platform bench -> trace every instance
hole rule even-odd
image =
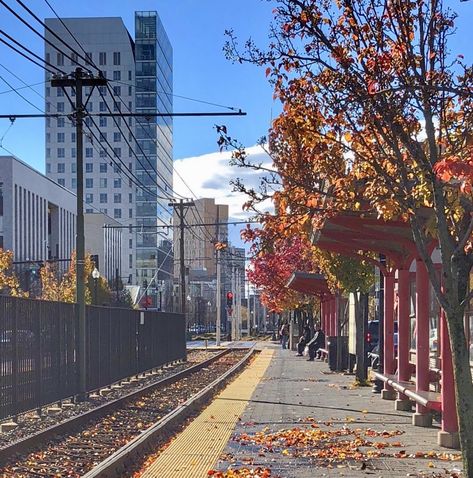
[[[397,391],[403,394],[415,402],[429,409],[441,412],[441,397],[440,393],[428,391],[416,391],[414,382],[407,382],[399,381],[395,375],[382,374],[376,371],[374,374],[376,378],[384,382]]]

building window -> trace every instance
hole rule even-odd
[[[108,209],[106,208],[100,208],[100,212],[104,214],[107,214],[108,213]]]
[[[98,89],[101,97],[102,96],[107,96],[107,91],[106,87],[102,86],[99,86]]]
[[[93,203],[93,194],[91,193],[86,193],[85,196],[85,200],[87,204],[89,204]]]
[[[65,134],[64,132],[61,132],[57,133],[57,142],[60,143],[64,143],[65,141]]]
[[[133,241],[130,237],[129,242],[129,248],[132,249],[133,245]]]
[[[128,70],[128,81],[132,81],[132,71],[130,70]]]
[[[117,66],[120,65],[120,52],[114,52],[113,55],[113,65]]]
[[[99,52],[99,65],[106,65],[106,52]]]
[[[57,118],[57,127],[60,128],[64,127],[65,125],[65,118],[61,117],[62,118]]]
[[[64,102],[57,102],[56,108],[58,112],[64,112],[65,110],[64,106]]]
[[[71,148],[71,156],[72,158],[76,158],[76,148]]]
[[[132,218],[133,216],[133,209],[131,208],[129,208],[129,218]]]
[[[51,173],[51,163],[46,163],[46,173],[49,174]]]
[[[100,203],[102,204],[107,203],[107,194],[105,193],[100,193]]]
[[[122,185],[121,178],[115,178],[114,181],[114,188],[121,188]]]
[[[48,146],[48,148],[46,148],[46,158],[49,159],[50,159],[51,155],[51,150]]]
[[[64,55],[63,53],[57,52],[57,66],[64,66]]]
[[[119,132],[114,132],[114,142],[120,142],[121,140],[121,133]]]
[[[61,147],[62,148],[57,148],[57,157],[60,158],[64,158],[65,156],[65,148]]]
[[[59,185],[64,186],[65,186],[65,179],[63,178],[58,178],[58,180],[57,181]]]
[[[132,268],[133,266],[133,255],[131,254],[129,254],[129,268]]]
[[[115,193],[114,196],[114,203],[117,204],[121,203],[121,194],[119,193]]]
[[[107,163],[100,163],[99,169],[100,173],[106,173],[107,171]]]
[[[58,88],[60,89],[57,89],[57,97],[64,97],[64,90],[63,92],[62,88]]]
[[[134,202],[132,200],[132,193],[129,193],[129,203],[130,203]]]
[[[77,167],[76,163],[71,163],[71,173],[75,174],[77,171]]]
[[[70,65],[72,66],[78,64],[78,55],[75,53],[71,52],[70,57],[71,58]]]
[[[116,81],[120,81],[121,79],[121,71],[119,70],[114,70],[113,73],[113,80]]]
[[[102,127],[107,127],[107,118],[105,117],[100,117],[99,120],[99,126]],[[105,103],[104,102],[100,102],[101,108],[103,104],[104,108],[105,107]],[[101,111],[105,111],[103,110],[101,109]]]
[[[100,158],[104,158],[107,157],[107,154],[105,150],[101,149],[99,155]]]
[[[99,104],[99,111],[101,112],[105,112],[106,110],[106,105],[104,101],[100,101]],[[102,120],[107,118],[101,117],[100,120],[100,126],[106,126],[102,124]]]
[[[92,214],[94,212],[92,208],[88,208],[84,211],[87,213]]]
[[[71,134],[71,142],[76,142],[76,134],[77,133],[73,132]]]
[[[114,148],[113,149],[114,153],[115,157],[116,157],[120,158],[121,156],[121,148],[117,147],[116,147]],[[121,171],[121,169],[118,165],[118,171]],[[116,170],[115,172],[117,172]]]
[[[107,178],[100,178],[99,181],[100,184],[100,188],[107,188]]]
[[[50,143],[50,140],[51,136],[49,132],[47,133],[46,134],[46,143]]]
[[[114,112],[120,112],[121,110],[121,103],[115,102],[114,103]]]
[[[107,133],[105,132],[101,132],[100,135],[100,142],[107,142]]]
[[[76,189],[77,187],[77,180],[76,178],[72,178],[71,181],[71,187],[72,189]]]
[[[89,61],[91,65],[93,62],[93,57],[92,52],[87,52],[85,56]]]
[[[86,166],[85,168],[85,172],[88,173],[93,173],[93,163],[86,163],[85,166]]]
[[[93,178],[86,178],[85,183],[85,187],[88,188],[93,188]]]
[[[88,148],[85,149],[86,157],[87,158],[92,158],[93,156],[93,148],[86,147]]]
[[[61,174],[65,173],[65,163],[58,163],[57,166],[57,173],[63,173]]]
[[[121,87],[119,86],[114,86],[113,89],[114,94],[118,96],[121,96]]]
[[[114,211],[114,218],[116,219],[120,219],[121,217],[121,209],[117,208],[115,208]]]

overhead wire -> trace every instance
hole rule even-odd
[[[79,58],[88,64],[100,71],[87,56],[87,53],[85,57],[80,54],[74,49],[66,42],[53,30],[47,26],[45,22],[40,19],[35,13],[20,0],[15,1],[25,10],[47,31],[62,44]],[[84,67],[90,74],[92,71],[84,65],[82,65],[74,58],[70,56],[51,42],[38,32],[26,22],[12,9],[2,0],[0,1],[4,6],[27,26],[36,33],[38,34],[50,45],[72,61],[74,63],[78,65]]]
[[[11,49],[29,61],[35,64],[46,71],[47,72],[51,74],[56,74],[57,72],[45,67],[45,66],[29,57],[25,54],[12,45],[5,41],[4,39],[0,38],[0,42],[4,44]]]

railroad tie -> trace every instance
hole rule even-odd
[[[258,384],[263,377],[270,363],[274,351],[267,349],[263,349],[250,366],[221,392],[215,398],[209,406],[185,428],[157,458],[143,474],[141,478],[201,478],[207,476],[207,471],[214,467],[227,444],[237,423],[238,422]]]

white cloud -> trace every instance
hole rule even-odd
[[[229,216],[233,218],[244,219],[248,218],[248,212],[242,210],[242,205],[248,200],[245,195],[234,191],[229,182],[233,179],[240,178],[244,184],[251,185],[256,188],[260,182],[262,174],[256,171],[229,165],[231,151],[223,151],[177,160],[173,163],[178,174],[174,174],[174,190],[179,194],[186,197],[194,197],[201,198],[206,197],[215,198],[217,204],[227,204],[229,208]],[[265,167],[272,168],[271,160],[261,146],[253,146],[246,149],[249,159],[253,163],[263,163]],[[271,204],[264,204],[263,211],[271,208]],[[186,184],[190,187],[190,191]]]

